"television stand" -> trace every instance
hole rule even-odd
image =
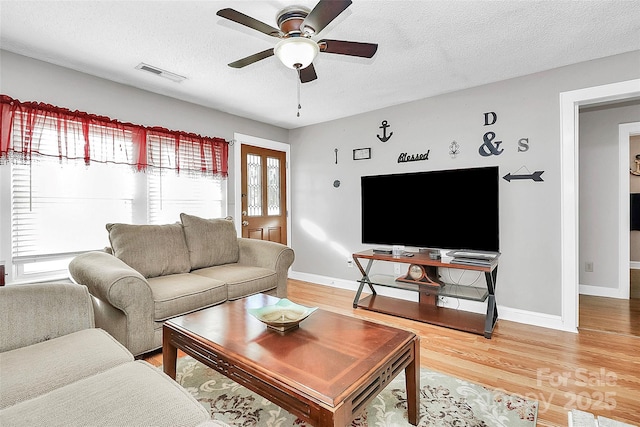
[[[483,265],[444,263],[439,260],[431,259],[427,253],[413,252],[411,256],[392,257],[392,255],[375,253],[371,250],[353,253],[353,260],[363,276],[353,302],[353,307],[374,311],[477,334],[490,339],[499,316],[495,299],[495,290],[497,275],[498,257]],[[439,278],[438,268],[445,268],[480,271],[484,273],[487,285],[486,289],[476,287],[442,283]],[[404,275],[399,278],[380,275],[369,275],[373,262],[388,262],[412,264],[422,267],[422,277]],[[455,309],[437,306],[438,296],[446,296],[478,301],[487,301],[486,314],[473,313]],[[419,302],[404,300],[378,295],[373,287],[380,286],[419,292]],[[372,294],[361,299],[361,295],[366,284]],[[362,266],[361,260],[367,260],[366,268]]]

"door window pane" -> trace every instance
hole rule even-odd
[[[263,211],[262,206],[262,195],[263,191],[262,186],[262,160],[260,156],[253,154],[247,154],[247,208],[248,216],[261,216]]]
[[[279,158],[267,157],[267,193],[268,205],[267,209],[268,215],[280,215],[280,162]]]

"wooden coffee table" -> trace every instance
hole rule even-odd
[[[369,402],[398,374],[404,369],[408,402],[408,421],[417,426],[419,412],[419,339],[414,333],[383,325],[330,312],[319,309],[301,323],[299,328],[283,333],[272,330],[247,313],[247,308],[260,307],[278,302],[277,298],[259,294],[175,318],[165,322],[163,329],[163,372],[176,379],[177,348],[314,426],[346,426],[364,410]]]

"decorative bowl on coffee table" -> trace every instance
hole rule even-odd
[[[279,332],[285,332],[299,327],[300,322],[317,310],[317,307],[308,307],[297,304],[285,298],[283,298],[275,304],[266,306],[259,308],[248,308],[247,311],[254,317],[267,325],[267,327],[275,330]]]

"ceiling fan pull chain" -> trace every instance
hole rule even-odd
[[[297,81],[297,96],[298,106],[297,117],[300,117],[301,102],[300,99],[300,89],[301,83],[300,76],[301,70],[300,72],[300,67],[297,67],[298,78]]]

